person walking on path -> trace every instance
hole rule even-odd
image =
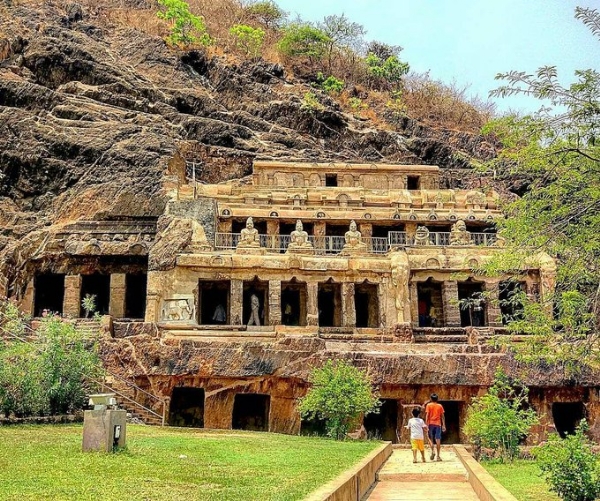
[[[417,450],[421,452],[422,462],[426,462],[425,456],[424,437],[424,431],[428,428],[424,421],[419,417],[420,413],[420,409],[415,407],[412,411],[413,418],[410,418],[405,428],[410,429],[411,439],[411,444],[413,456],[413,463],[417,463]]]
[[[442,432],[446,432],[444,409],[442,405],[438,403],[438,395],[434,393],[430,396],[431,401],[426,405],[426,419],[425,419],[428,429],[428,435],[430,439],[431,449],[432,449],[430,458],[433,462],[435,458],[435,451],[437,448],[437,461],[441,461],[440,453]]]

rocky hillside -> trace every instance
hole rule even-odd
[[[0,276],[10,276],[43,247],[45,237],[52,228],[79,219],[101,219],[159,216],[163,210],[162,180],[173,171],[174,159],[188,156],[208,165],[220,165],[209,160],[230,159],[220,168],[202,169],[203,180],[214,182],[249,175],[252,159],[425,163],[445,168],[447,187],[467,186],[482,182],[467,170],[471,161],[492,156],[493,148],[480,137],[465,133],[424,127],[410,118],[390,118],[379,125],[344,112],[329,96],[319,94],[322,110],[304,107],[302,97],[311,88],[289,76],[283,66],[264,62],[231,63],[224,57],[210,57],[201,51],[183,51],[169,48],[162,39],[107,21],[100,11],[71,3],[21,0],[0,8]],[[135,9],[135,0],[121,3]],[[0,284],[0,294],[12,283]]]

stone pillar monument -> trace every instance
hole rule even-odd
[[[80,316],[81,307],[80,304],[81,287],[82,279],[81,275],[67,275],[65,278],[65,288],[63,306],[63,315],[76,318]]]

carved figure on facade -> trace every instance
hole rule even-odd
[[[341,253],[343,255],[362,253],[366,253],[367,249],[367,245],[362,241],[362,236],[360,231],[358,231],[356,222],[352,220],[349,226],[349,231],[346,232],[344,236],[345,244]]]
[[[471,245],[471,236],[469,231],[467,231],[466,225],[463,220],[459,220],[451,227],[450,238],[450,245]]]
[[[261,248],[258,230],[254,226],[252,217],[249,217],[246,221],[246,227],[241,230],[239,243],[237,244],[236,251],[242,253],[264,253],[267,249]]]
[[[259,326],[261,325],[259,312],[260,310],[260,301],[257,295],[252,294],[250,300],[250,317],[247,325],[250,326],[252,325]]]
[[[193,306],[191,306],[192,300],[188,299],[166,299],[163,304],[162,313],[162,320],[175,321],[190,321],[193,317]]]
[[[430,232],[428,228],[424,226],[418,226],[415,235],[415,245],[430,245]]]
[[[313,246],[309,239],[308,233],[303,229],[303,225],[301,220],[297,220],[295,229],[290,235],[290,242],[286,252],[295,253],[313,253]]]

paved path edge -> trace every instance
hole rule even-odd
[[[467,471],[467,475],[468,481],[475,492],[481,501],[519,501],[513,495],[494,478],[476,461],[463,445],[453,445],[453,449]]]
[[[392,454],[392,442],[386,442],[378,447],[358,463],[349,469],[343,472],[331,481],[314,491],[305,498],[304,501],[360,501],[376,481],[376,473]]]

